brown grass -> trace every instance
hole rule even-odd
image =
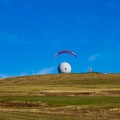
[[[14,120],[12,119],[18,120],[22,120],[26,119],[31,120],[38,120],[36,119],[45,120],[58,120],[56,119],[63,120],[115,120],[119,120],[120,118],[120,105],[116,105],[119,103],[118,100],[114,107],[113,105],[112,107],[112,103],[107,105],[90,105],[86,104],[82,105],[67,105],[57,104],[49,104],[49,101],[45,102],[35,102],[19,101],[15,101],[14,98],[21,97],[30,97],[30,99],[34,98],[35,96],[40,97],[38,96],[49,97],[54,97],[52,96],[64,98],[66,96],[72,96],[73,98],[77,96],[84,97],[94,97],[98,96],[99,98],[103,97],[110,96],[114,99],[115,97],[119,98],[120,96],[120,74],[105,74],[107,75],[92,73],[90,74],[61,74],[47,75],[27,76],[10,78],[2,79],[0,81],[0,119],[3,120],[1,119],[8,120],[6,119]],[[8,100],[8,99],[13,96],[13,100]],[[6,98],[3,101],[2,98]]]

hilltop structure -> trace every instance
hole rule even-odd
[[[70,73],[71,72],[71,68],[70,64],[66,62],[61,62],[63,63],[59,64],[58,68],[58,72],[61,73]]]
[[[92,68],[88,68],[88,72],[91,73],[92,72]]]

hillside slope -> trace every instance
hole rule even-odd
[[[0,85],[13,85],[11,84],[15,85],[16,83],[16,85],[25,84],[32,84],[53,85],[70,85],[87,84],[114,84],[118,85],[119,84],[120,86],[120,74],[100,74],[93,73],[89,74],[57,74],[43,75],[29,76],[17,77],[2,79],[0,81]]]
[[[120,74],[100,74],[92,73],[90,74],[57,74],[30,76],[17,77],[2,79],[0,81],[0,119],[9,120],[7,119],[14,120],[32,120],[39,120],[37,119],[44,120],[80,120],[119,120],[120,118]]]

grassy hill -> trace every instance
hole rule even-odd
[[[91,73],[89,74],[57,74],[30,76],[17,77],[11,78],[1,79],[0,82],[0,120],[2,119],[7,120],[9,117],[9,120],[14,120],[12,119],[19,120],[38,120],[36,119],[45,120],[73,120],[71,119],[78,120],[97,120],[105,120],[109,119],[114,120],[119,120],[120,118],[120,74],[103,74]]]

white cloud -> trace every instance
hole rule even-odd
[[[48,68],[44,68],[40,70],[37,74],[48,74],[52,73],[55,69],[55,67],[52,67]]]
[[[102,56],[103,58],[103,56],[106,57],[106,56],[109,57],[115,55],[115,53],[119,52],[120,48],[120,46],[115,47],[117,48],[110,49],[99,54],[92,55],[89,57],[89,61],[93,61],[97,59]]]
[[[12,44],[15,43],[27,44],[31,43],[31,40],[28,38],[21,37],[13,34],[6,33],[0,32],[0,41],[10,43]]]
[[[29,74],[27,72],[23,72],[18,75],[20,76],[25,76]]]
[[[109,1],[106,5],[108,6],[106,7],[113,8],[120,9],[120,6],[116,3],[112,2],[110,3]]]
[[[0,73],[0,78],[7,78],[8,76],[9,75]]]
[[[87,14],[83,16],[76,17],[76,23],[79,24],[86,24],[87,23],[99,21],[101,18],[101,16],[95,16],[91,14]]]
[[[97,59],[101,54],[95,54],[97,55],[93,55],[89,57],[89,61],[93,61]]]
[[[23,72],[19,74],[9,75],[4,73],[0,73],[0,78],[7,78],[19,76],[24,76],[28,75],[28,72]]]
[[[96,16],[89,14],[84,17],[87,21],[88,21],[92,22],[100,20],[102,18],[100,16]]]
[[[56,67],[51,67],[47,68],[44,68],[35,73],[34,74],[34,70],[33,72],[32,76],[33,75],[46,74],[48,74],[53,73]],[[12,75],[4,74],[5,73],[0,73],[0,78],[6,78],[13,77],[21,76],[25,76],[29,75],[28,76],[32,74],[30,74],[27,72],[20,72],[22,73]]]

